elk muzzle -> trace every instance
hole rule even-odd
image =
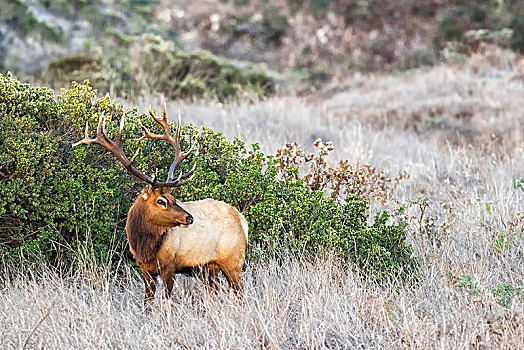
[[[192,215],[188,213],[188,216],[186,218],[186,223],[184,224],[180,224],[179,227],[182,228],[186,228],[194,222],[194,219]]]

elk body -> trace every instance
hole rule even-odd
[[[210,199],[192,202],[177,202],[168,189],[164,188],[152,190],[146,186],[143,192],[138,197],[129,212],[126,225],[126,231],[131,251],[135,257],[143,273],[146,291],[145,300],[151,300],[155,292],[155,277],[160,276],[163,281],[166,295],[170,296],[176,272],[193,275],[199,271],[205,279],[211,289],[217,289],[217,275],[222,271],[233,290],[238,293],[240,286],[240,279],[247,243],[247,223],[244,217],[233,207],[223,202]]]
[[[159,182],[135,169],[132,164],[138,153],[128,160],[122,149],[122,132],[124,124],[123,115],[115,142],[106,135],[104,115],[100,118],[95,139],[89,139],[87,125],[84,139],[74,144],[99,144],[107,149],[120,160],[129,172],[148,183],[129,210],[126,225],[126,232],[131,251],[142,271],[145,284],[145,303],[153,299],[156,288],[155,278],[159,276],[163,282],[166,296],[170,296],[176,273],[183,273],[194,275],[197,271],[206,277],[206,282],[210,289],[217,289],[217,276],[221,270],[234,292],[240,291],[240,279],[248,238],[248,227],[245,218],[233,207],[223,202],[210,199],[191,202],[180,202],[171,195],[171,188],[185,184],[190,180],[195,168],[175,179],[173,175],[178,164],[192,152],[182,153],[179,144],[181,123],[180,112],[175,138],[170,132],[167,120],[165,104],[162,117],[158,118],[149,110],[151,117],[164,128],[164,135],[153,134],[139,122],[144,132],[143,138],[167,140],[175,149],[175,158],[171,164],[166,182]]]

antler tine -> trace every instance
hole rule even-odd
[[[178,120],[175,140],[175,143],[171,143],[175,149],[176,154],[172,164],[171,164],[166,182],[170,182],[174,180],[174,176],[173,175],[176,168],[192,151],[193,147],[191,147],[189,151],[185,153],[181,153],[181,148],[179,142],[181,134],[181,124],[182,126],[181,117],[181,112],[179,108],[178,113]],[[179,178],[173,184],[177,184],[180,180],[189,177],[194,171],[197,164],[188,172],[184,174],[179,176]],[[175,187],[175,185],[172,186]]]
[[[181,151],[179,143],[180,135],[181,117],[180,110],[179,108],[178,114],[178,118],[177,127],[175,135],[175,142],[171,142],[172,145],[175,149],[175,158],[172,163],[169,169],[168,174],[166,181],[167,182],[174,180],[174,176],[173,175],[175,170],[177,166],[183,159],[180,159],[181,155]],[[166,111],[165,106],[164,104],[164,112]],[[176,182],[179,180],[175,181]]]
[[[158,120],[158,118],[156,117],[152,111],[151,106],[150,104],[149,107],[149,113],[152,118],[153,116],[153,119]]]
[[[167,120],[166,107],[164,106],[163,114],[161,118],[156,117],[152,110],[150,105],[149,108],[149,114],[157,123],[161,125],[164,131],[164,135],[160,135],[150,132],[139,120],[138,123],[144,131],[144,135],[137,140],[142,140],[146,138],[157,139],[163,139],[173,144],[174,140],[170,132],[169,127]]]
[[[81,144],[90,144],[87,142],[93,141],[93,140],[89,138],[88,133],[88,122],[86,122],[85,133],[85,138],[73,144],[72,143],[72,147],[74,147]]]
[[[167,123],[167,105],[165,100],[164,102],[164,107],[162,115],[163,121],[164,119]]]
[[[196,162],[195,162],[192,168],[187,172],[183,174],[179,175],[178,179],[174,182],[176,182],[180,180],[188,178],[188,177],[192,176],[192,175],[196,168]]]
[[[192,180],[192,177],[182,182],[178,182],[172,187],[178,187],[183,185],[186,184]]]
[[[139,126],[143,129],[144,133],[145,134],[141,137],[137,139],[134,140],[139,141],[146,139],[146,138],[155,139],[164,139],[164,135],[159,135],[151,132],[142,124],[140,120],[138,120],[138,122]]]
[[[174,181],[172,183],[174,184],[170,187],[177,187],[185,184],[192,180],[193,177],[192,176],[193,173],[196,168],[196,163],[195,163],[192,168],[191,170],[184,174],[180,174],[178,178]],[[191,176],[190,178],[184,181],[180,182],[180,180],[187,178],[187,177]]]
[[[178,140],[180,139],[181,129],[181,112],[179,107],[178,112],[178,118],[177,125],[176,136],[176,140]]]
[[[89,137],[89,126],[88,121],[86,121],[85,134],[84,139],[81,140],[73,144],[72,143],[72,147],[82,144],[90,145],[91,144],[96,143],[100,144],[99,136],[101,132],[102,126],[103,121],[105,117],[104,115],[101,115],[98,123],[97,130],[97,136],[93,139]]]
[[[165,182],[156,182],[154,186],[161,187],[173,187],[178,186],[179,181],[187,178],[192,175],[195,169],[195,166],[188,172],[179,176],[179,178],[175,180],[174,175],[175,170],[178,165],[182,161],[189,156],[189,154],[194,150],[192,146],[189,151],[185,153],[182,153],[179,141],[181,136],[181,113],[179,109],[178,114],[178,122],[175,136],[172,135],[169,127],[167,115],[167,105],[165,101],[161,117],[157,117],[153,112],[150,105],[149,109],[149,113],[153,120],[162,126],[165,133],[161,135],[150,132],[139,120],[138,123],[143,130],[145,134],[137,140],[142,140],[147,138],[154,139],[163,139],[169,142],[175,150],[175,157],[168,171],[168,175]]]
[[[134,161],[138,155],[140,150],[140,148],[137,148],[136,152],[135,153],[129,161],[130,164],[133,164]]]
[[[122,145],[122,133],[125,122],[125,115],[122,116],[117,136],[116,141],[111,140],[107,135],[105,128],[105,116],[101,115],[97,128],[97,135],[95,139],[88,138],[88,123],[86,123],[85,138],[77,143],[73,144],[73,147],[82,144],[99,144],[105,148],[117,158],[130,173],[142,180],[150,184],[154,184],[151,178],[141,172],[132,165],[139,152],[139,148],[131,159],[128,159],[123,150]]]
[[[120,122],[119,129],[117,135],[117,142],[121,144],[122,140],[122,135],[123,129],[125,122],[125,113],[123,113]]]
[[[178,112],[178,116],[177,135],[177,140],[179,140],[181,132],[181,113],[179,108]],[[181,161],[191,154],[194,149],[194,145],[192,144],[191,143],[190,149],[186,152],[181,154],[180,161]]]

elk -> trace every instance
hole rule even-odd
[[[240,280],[248,239],[248,227],[245,218],[233,207],[221,201],[210,199],[188,202],[181,202],[175,199],[171,193],[172,188],[184,185],[191,180],[196,164],[190,171],[175,178],[174,173],[177,167],[191,152],[182,153],[179,142],[181,130],[181,118],[179,110],[177,128],[175,136],[171,134],[167,119],[166,104],[161,117],[157,118],[149,107],[149,114],[163,129],[164,133],[161,135],[150,132],[139,120],[138,123],[145,133],[140,139],[166,140],[175,148],[175,157],[169,169],[166,182],[157,181],[156,176],[150,177],[135,168],[133,163],[138,154],[138,150],[131,159],[127,158],[122,148],[122,132],[125,121],[125,113],[121,119],[115,141],[107,136],[105,128],[105,115],[100,116],[95,139],[90,139],[88,133],[88,126],[86,122],[85,137],[72,146],[97,144],[105,148],[117,158],[131,174],[148,183],[129,210],[126,225],[126,232],[131,252],[135,258],[142,272],[145,284],[145,292],[144,303],[147,307],[154,297],[156,286],[156,279],[159,275],[164,285],[166,298],[171,295],[176,273],[183,273],[193,275],[199,270],[206,277],[204,281],[210,290],[217,290],[218,276],[221,270],[233,290],[236,294],[241,290]]]

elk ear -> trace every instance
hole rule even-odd
[[[145,200],[149,199],[148,198],[151,194],[153,190],[153,187],[151,185],[147,185],[143,190],[140,196]]]

